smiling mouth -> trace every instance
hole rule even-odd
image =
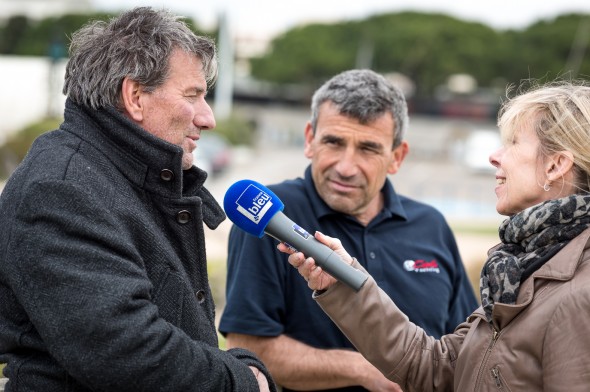
[[[357,188],[355,185],[347,183],[336,181],[330,181],[331,185],[331,188],[335,191],[339,193],[347,193],[352,191],[356,189]]]
[[[199,139],[195,139],[188,137],[186,138],[190,141],[188,141],[188,149],[189,147],[190,151],[194,151],[197,147],[197,140]]]

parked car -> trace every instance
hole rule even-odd
[[[200,138],[197,142],[197,147],[193,153],[195,165],[208,173],[212,177],[220,174],[227,169],[231,162],[231,149],[230,145],[224,137],[211,131],[206,131],[201,133]]]

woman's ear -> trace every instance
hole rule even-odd
[[[546,176],[549,181],[555,181],[560,178],[562,178],[572,171],[574,163],[574,159],[573,154],[569,151],[562,151],[555,154],[552,158],[548,160],[546,168]]]
[[[137,82],[133,80],[128,77],[125,77],[122,83],[122,87],[121,92],[124,109],[128,116],[133,120],[140,123],[143,119],[143,106],[141,100],[142,86]]]

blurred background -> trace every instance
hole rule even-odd
[[[227,188],[236,180],[249,178],[266,184],[300,176],[308,163],[302,153],[304,125],[308,119],[311,94],[325,79],[349,68],[370,68],[385,75],[404,91],[409,103],[411,119],[408,137],[411,151],[400,172],[392,178],[398,192],[435,205],[443,212],[456,233],[461,253],[475,285],[488,249],[497,242],[497,228],[502,219],[495,211],[494,173],[487,156],[498,146],[497,110],[510,85],[517,89],[523,82],[589,77],[590,1],[540,2],[533,0],[514,0],[510,2],[491,2],[415,0],[409,1],[364,0],[360,2],[302,1],[288,3],[266,0],[217,0],[212,2],[104,0],[0,0],[0,193],[4,183],[39,134],[57,127],[61,119],[65,98],[61,93],[69,35],[90,19],[107,19],[132,6],[144,5],[165,8],[184,16],[195,32],[213,37],[219,46],[220,77],[208,96],[219,126],[200,141],[196,154],[196,163],[211,174],[206,184],[221,202]],[[207,236],[212,281],[218,305],[223,307],[224,268],[229,220]]]

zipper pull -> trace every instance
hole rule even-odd
[[[494,378],[496,385],[498,389],[502,389],[502,384],[498,369],[496,368],[498,367],[494,367],[491,371],[492,375]]]
[[[488,351],[492,351],[491,350],[495,344],[496,340],[497,341],[499,334],[499,333],[493,326],[492,329],[492,338],[489,343],[488,350]]]

